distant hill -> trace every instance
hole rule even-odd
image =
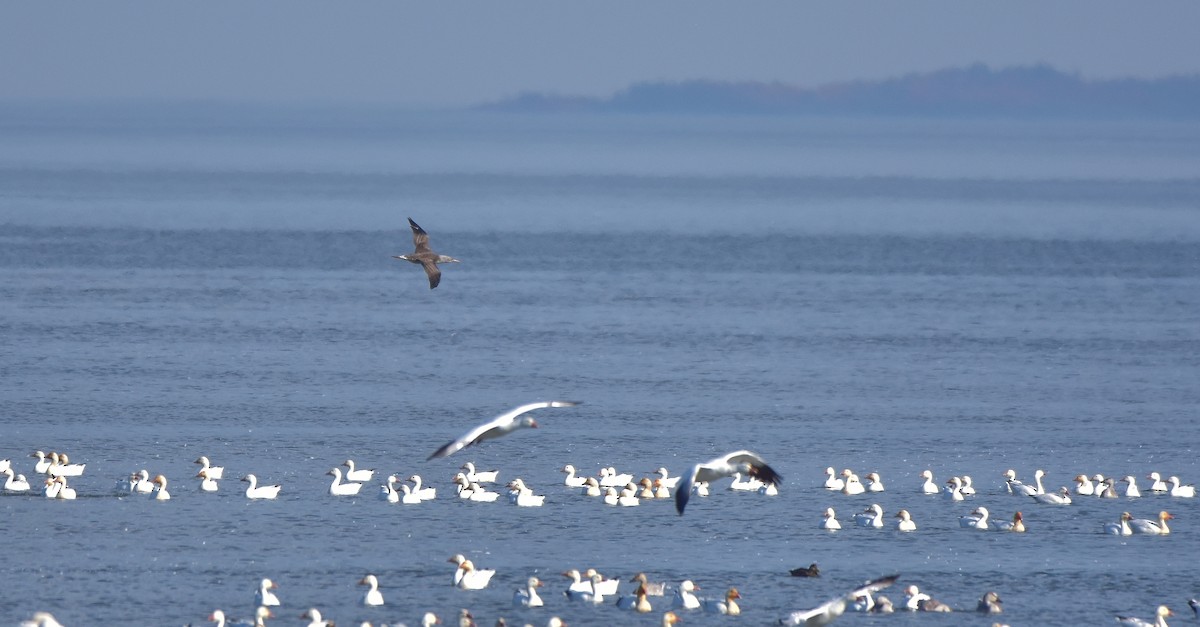
[[[1200,75],[1148,79],[1089,80],[1042,65],[994,70],[980,63],[967,67],[905,76],[889,80],[844,82],[809,88],[778,83],[695,81],[638,83],[606,99],[528,93],[478,107],[485,110],[515,112],[593,112],[602,113],[886,116],[1137,118],[1200,119]]]

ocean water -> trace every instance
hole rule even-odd
[[[574,118],[506,118],[463,114],[354,119],[310,113],[284,118],[61,119],[26,113],[0,125],[0,454],[31,478],[34,449],[65,451],[87,467],[74,502],[15,495],[2,497],[0,624],[14,624],[43,608],[69,625],[199,625],[215,609],[249,617],[258,579],[273,578],[284,604],[271,624],[296,624],[309,606],[341,624],[415,622],[427,610],[449,620],[468,607],[480,623],[543,624],[554,614],[574,625],[658,624],[664,599],[649,616],[568,602],[563,570],[593,567],[611,576],[695,581],[709,598],[735,585],[743,596],[740,618],[688,612],[685,625],[764,624],[891,572],[963,611],[947,617],[846,615],[838,624],[989,625],[995,620],[971,611],[985,590],[999,591],[1011,625],[1106,624],[1118,613],[1149,617],[1160,603],[1187,617],[1200,541],[1197,500],[1157,496],[1047,506],[1005,493],[1001,473],[1045,470],[1048,489],[1069,484],[1078,473],[1144,477],[1154,471],[1196,482],[1200,421],[1200,128],[1164,124]],[[641,476],[663,465],[676,474],[694,463],[742,447],[761,453],[785,478],[777,497],[730,492],[722,482],[679,517],[668,501],[614,509],[562,486],[563,463],[593,474],[606,465]],[[421,474],[439,498],[413,507],[380,502],[375,480],[357,497],[330,497],[326,472],[349,457],[381,476]],[[548,499],[541,509],[458,501],[450,477],[465,460],[524,480]],[[536,411],[539,427],[429,462],[428,453],[477,423],[518,404],[545,399],[578,400],[581,406]],[[389,257],[412,250],[407,215],[429,230],[434,249],[459,258],[431,291],[420,269]],[[850,497],[821,489],[826,465],[883,474],[885,493]],[[1107,537],[1101,527],[1125,511],[1149,519],[1163,509],[1175,515],[1168,537]],[[917,493],[922,470],[973,477],[979,494],[961,504]],[[142,468],[169,479],[170,502],[113,494],[115,480]],[[888,517],[906,507],[919,525],[916,533],[853,528],[848,517],[877,501]],[[959,528],[958,518],[982,505],[1000,520],[1024,512],[1027,534],[978,533]],[[450,586],[455,552],[498,572],[487,590],[467,592]],[[228,469],[218,494],[200,493],[192,461],[202,454]],[[237,478],[248,472],[285,487],[277,502],[248,501]],[[515,609],[511,593],[533,574],[546,580],[544,609]],[[387,605],[363,609],[357,580],[376,573]],[[846,528],[833,534],[816,529],[824,508],[835,507]],[[788,569],[815,562],[825,574],[815,581],[789,577]]]

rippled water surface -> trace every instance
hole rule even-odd
[[[1200,362],[1200,199],[1194,179],[1154,180],[1134,167],[1099,199],[1065,168],[1052,184],[1013,177],[1005,186],[915,177],[852,180],[888,172],[846,169],[842,178],[794,178],[757,188],[741,173],[577,176],[560,172],[384,176],[364,192],[327,165],[311,137],[301,142],[313,173],[290,170],[264,150],[262,174],[206,162],[157,171],[148,157],[115,173],[100,162],[47,158],[22,170],[6,152],[0,196],[0,456],[32,478],[33,449],[66,451],[86,466],[74,503],[13,494],[0,499],[4,529],[0,623],[13,624],[42,608],[69,625],[200,625],[214,608],[248,617],[258,578],[275,579],[284,604],[273,624],[296,624],[309,606],[345,624],[415,621],[428,609],[448,619],[467,606],[481,623],[543,623],[554,613],[577,625],[657,624],[659,618],[567,602],[563,570],[592,567],[613,576],[695,581],[709,597],[736,585],[743,595],[741,618],[689,613],[686,625],[767,624],[876,576],[893,573],[957,608],[970,611],[986,589],[1000,592],[1012,625],[1105,624],[1118,612],[1149,617],[1160,602],[1186,613],[1200,547],[1197,501],[1158,496],[1045,506],[1003,492],[1001,472],[1045,470],[1047,487],[1067,486],[1077,473],[1145,477],[1151,470],[1196,482]],[[739,447],[761,452],[786,478],[776,498],[716,489],[678,517],[668,501],[614,509],[562,487],[563,463],[591,473],[610,465],[641,476],[663,464],[672,471]],[[355,498],[328,496],[326,472],[348,458],[403,478],[416,472],[438,488],[438,499],[414,507],[377,501],[377,480]],[[556,398],[583,401],[580,407],[538,410],[540,427],[430,462],[427,454],[479,421],[526,401]],[[540,509],[453,499],[451,474],[466,460],[523,480],[548,497]],[[406,214],[429,229],[435,249],[460,258],[431,292],[418,268],[388,258],[411,249]],[[311,206],[349,204],[348,229],[329,228],[337,210],[297,216],[298,228],[270,229],[274,188]],[[1148,519],[1164,508],[1175,515],[1170,536],[1117,538],[1101,533],[1123,510]],[[883,474],[886,492],[847,497],[820,488],[828,466]],[[116,479],[141,467],[169,478],[170,502],[112,494]],[[851,527],[848,516],[876,501],[889,516],[906,507],[920,526],[914,534]],[[1002,519],[1022,510],[1030,532],[1020,535],[960,530],[957,519],[979,505]],[[969,473],[980,493],[963,504],[917,493],[926,468],[940,479]],[[843,624],[990,625],[994,619],[968,612],[950,616],[846,616]],[[467,593],[449,585],[454,552],[498,571],[489,589]],[[677,142],[655,150],[685,156],[729,142],[751,156],[762,138],[744,133]],[[199,493],[193,460],[202,453],[228,469],[218,494]],[[247,501],[236,478],[250,472],[285,487],[277,502]],[[542,610],[514,609],[512,591],[535,573],[547,582]],[[1195,146],[1123,129],[1113,142],[1166,147],[1186,161]],[[376,573],[388,604],[362,609],[359,577]],[[850,149],[883,164],[908,137]],[[368,205],[398,202],[387,225],[363,230]],[[1012,224],[989,236],[988,225],[1045,214],[1059,232]],[[966,139],[953,135],[922,147],[949,161]],[[825,507],[835,507],[847,528],[834,534],[815,528]],[[789,577],[787,570],[814,562],[825,574],[815,581]],[[813,197],[848,207],[848,217],[815,209]],[[1115,150],[1093,156],[1102,171],[1121,161]],[[990,155],[999,163],[1020,163],[1011,146]],[[799,227],[810,210],[826,221],[815,231]],[[1079,147],[1069,170],[1085,169],[1089,150]],[[219,215],[251,216],[230,229]],[[218,219],[198,229],[206,205]],[[141,225],[129,216],[165,212]],[[620,146],[599,142],[614,162]]]

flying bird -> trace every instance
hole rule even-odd
[[[421,227],[410,218],[408,219],[413,235],[413,239],[415,246],[414,252],[408,255],[393,256],[393,258],[408,261],[412,263],[422,265],[428,277],[430,289],[436,288],[440,282],[441,274],[437,264],[442,263],[455,263],[461,261],[452,257],[436,253],[429,247],[429,236]]]
[[[807,627],[817,627],[826,625],[832,622],[844,613],[848,604],[852,602],[858,597],[874,593],[890,586],[895,582],[899,575],[892,575],[867,582],[862,586],[843,595],[835,598],[816,608],[794,612],[779,621],[780,625],[803,625]]]
[[[544,401],[519,406],[482,424],[477,426],[461,436],[447,443],[430,455],[427,460],[448,456],[468,446],[503,436],[520,428],[538,428],[537,422],[531,417],[517,418],[528,412],[537,409],[551,407],[569,407],[577,405],[581,402],[571,401]]]
[[[749,450],[739,450],[694,466],[685,476],[675,494],[677,512],[682,515],[691,494],[693,484],[700,482],[709,482],[739,473],[758,479],[767,485],[777,485],[783,478],[759,456]]]

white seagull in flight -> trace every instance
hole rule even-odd
[[[690,497],[693,484],[697,482],[709,482],[739,473],[756,478],[769,485],[777,485],[783,478],[759,456],[749,450],[739,450],[694,466],[685,476],[675,493],[676,509],[681,516]]]
[[[779,620],[780,625],[802,625],[806,627],[817,627],[829,624],[843,614],[848,604],[852,602],[858,597],[873,593],[888,587],[894,583],[899,575],[892,575],[867,582],[862,586],[843,595],[835,598],[818,607],[812,609],[793,612],[787,617]]]
[[[532,417],[517,418],[527,412],[537,409],[549,407],[569,407],[577,405],[581,402],[569,401],[543,401],[519,406],[482,424],[477,426],[461,436],[447,443],[430,455],[427,460],[448,456],[468,446],[482,442],[486,440],[497,438],[524,427],[535,428],[539,427]]]

